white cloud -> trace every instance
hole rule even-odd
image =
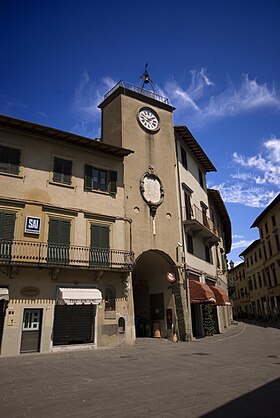
[[[245,183],[227,184],[223,183],[218,185],[210,186],[213,188],[220,191],[224,201],[228,203],[233,203],[242,204],[249,207],[254,207],[259,208],[266,207],[277,194],[275,191],[271,190],[270,191],[260,187],[250,187]]]
[[[74,93],[74,102],[73,107],[77,123],[72,130],[81,135],[90,136],[100,136],[100,123],[99,119],[100,115],[100,110],[97,106],[103,101],[104,95],[117,83],[109,77],[103,77],[100,83],[98,83],[98,87],[90,77],[87,71],[84,71]]]
[[[234,250],[240,248],[245,248],[249,246],[253,241],[254,240],[242,240],[232,243],[231,250]]]
[[[253,181],[256,185],[268,185],[268,184],[280,187],[280,139],[274,138],[264,141],[263,145],[264,149],[264,152],[257,155],[246,157],[235,152],[233,155],[233,162],[241,166],[245,170],[251,170],[248,172],[238,173],[231,176],[245,181],[249,179]]]
[[[267,206],[279,192],[280,180],[280,139],[273,137],[270,139],[264,140],[262,144],[262,149],[259,154],[249,156],[238,154],[237,152],[233,152],[232,159],[236,172],[232,173],[228,181],[212,187],[219,189],[225,202],[242,204],[249,207],[255,207],[262,208]]]
[[[245,237],[242,235],[235,234],[233,235],[232,236],[233,239],[238,239],[236,238],[240,239]]]
[[[258,83],[256,79],[250,79],[248,75],[243,75],[240,84],[235,86],[228,77],[228,86],[222,93],[218,93],[218,86],[206,75],[206,69],[199,70],[191,70],[191,81],[188,87],[184,88],[175,81],[170,81],[166,83],[163,89],[163,95],[169,97],[170,101],[177,109],[175,116],[179,123],[183,116],[185,121],[185,110],[189,109],[188,119],[188,123],[200,124],[215,119],[231,116],[258,108],[269,107],[275,107],[280,110],[280,98],[274,88],[269,88],[266,83]]]

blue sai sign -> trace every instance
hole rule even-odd
[[[28,216],[26,217],[25,228],[25,233],[38,234],[40,234],[40,232],[41,218]]]

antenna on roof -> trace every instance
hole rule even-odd
[[[153,82],[152,81],[149,74],[147,69],[148,65],[148,63],[146,63],[145,68],[145,70],[141,77],[142,80],[143,78],[143,81],[141,89],[143,89],[145,84],[150,84],[153,91],[154,92]]]

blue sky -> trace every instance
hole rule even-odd
[[[180,1],[152,0],[148,2],[101,0],[65,1],[3,0],[1,4],[0,27],[1,50],[0,57],[0,113],[92,137],[100,136],[100,115],[97,105],[109,89],[121,79],[138,85],[146,62],[149,62],[149,70],[156,90],[169,98],[175,108],[173,123],[187,125],[219,171],[208,176],[208,186],[220,190],[232,221],[233,239],[233,250],[228,258],[238,262],[238,256],[258,235],[258,231],[250,229],[252,222],[279,191],[280,179],[280,4],[280,0],[230,1],[214,0]]]

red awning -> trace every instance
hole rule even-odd
[[[189,282],[191,303],[199,303],[212,302],[216,302],[215,296],[213,292],[208,285],[204,284],[201,283],[195,280],[190,280]]]
[[[213,286],[210,286],[210,287],[214,294],[216,299],[216,304],[221,306],[230,305],[229,299],[228,296],[221,288]]]

